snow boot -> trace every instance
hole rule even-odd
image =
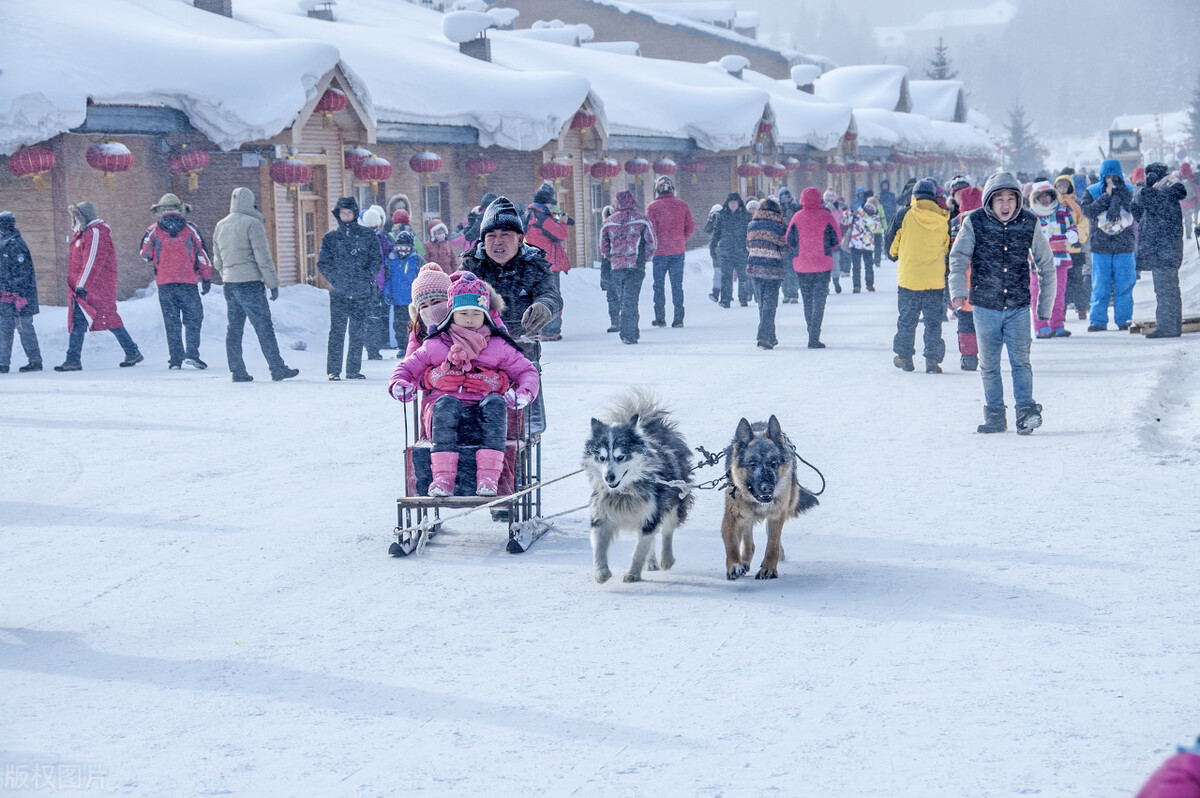
[[[432,479],[426,494],[432,497],[447,497],[453,495],[455,486],[459,456],[458,451],[448,452],[433,451],[431,456]]]
[[[18,372],[23,373],[42,371],[43,367],[41,361],[30,361],[27,365],[23,366],[18,369]]]
[[[498,484],[505,458],[505,452],[497,450],[485,449],[479,449],[476,453],[476,496],[496,496],[498,491]]]
[[[1048,326],[1040,328],[1037,332],[1035,336],[1039,339],[1048,339],[1054,337],[1053,329]]]
[[[1031,434],[1033,430],[1041,426],[1042,422],[1041,411],[1043,407],[1039,404],[1034,403],[1016,406],[1016,425],[1017,433],[1021,435],[1027,435]]]
[[[976,371],[978,367],[978,356],[963,355],[961,359],[960,368],[964,371]]]
[[[939,363],[935,360],[931,358],[926,358],[925,365],[925,372],[931,374],[938,374],[943,373]]]
[[[1001,433],[1007,431],[1006,410],[1004,407],[994,408],[985,406],[985,423],[977,427],[977,433]]]
[[[912,357],[903,357],[899,355],[896,355],[893,360],[893,364],[898,368],[902,369],[903,371],[910,372],[914,371],[914,366]]]

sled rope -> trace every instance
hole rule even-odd
[[[708,451],[704,446],[699,446],[695,449],[704,457],[693,468],[698,469],[715,465],[725,456],[725,450],[721,450],[715,453]],[[789,447],[797,459],[816,473],[822,482],[821,489],[812,495],[820,496],[826,489],[826,481],[821,471],[802,457],[794,445],[789,442]],[[711,489],[722,489],[726,487],[730,478],[728,469],[724,475],[695,486],[696,489],[706,490]],[[1198,247],[1200,247],[1200,239],[1198,239]]]
[[[581,468],[552,479],[533,484],[521,490],[495,499],[491,501],[436,518],[431,514],[416,526],[398,530],[396,534],[401,534],[406,531],[415,530],[421,534],[418,543],[418,552],[423,549],[423,545],[433,527],[442,523],[469,515],[480,510],[510,503],[513,499],[581,473],[585,469]]]

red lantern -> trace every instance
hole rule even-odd
[[[757,129],[757,137],[762,138],[767,136],[773,131],[773,126],[771,122],[764,120],[759,122]]]
[[[355,146],[344,150],[344,165],[346,170],[352,172],[362,160],[372,156],[372,153],[367,149]]]
[[[208,166],[212,160],[208,151],[189,149],[186,144],[178,150],[171,153],[168,158],[168,170],[175,175],[188,175],[187,187],[190,192],[198,189],[198,173]]]
[[[487,183],[487,176],[495,172],[497,168],[497,163],[495,159],[480,155],[466,161],[464,167],[468,174],[475,176],[480,187],[486,187]]]
[[[435,153],[428,151],[423,151],[411,157],[409,163],[411,170],[422,175],[422,183],[426,185],[430,183],[429,175],[438,172],[442,169],[443,162],[440,156]]]
[[[624,166],[626,173],[639,177],[647,173],[651,170],[651,165],[649,161],[644,158],[637,157],[629,160],[625,162]]]
[[[678,166],[675,161],[669,158],[664,157],[656,160],[653,164],[653,170],[656,175],[673,175],[678,171]]]
[[[782,163],[775,163],[773,164],[767,164],[763,166],[763,174],[773,180],[778,180],[786,177],[788,170]]]
[[[859,161],[852,161],[846,165],[846,171],[852,173],[858,174],[867,172],[869,167],[865,162]]]
[[[387,160],[375,155],[371,156],[362,160],[355,166],[353,171],[355,176],[358,180],[369,182],[371,193],[376,192],[378,182],[385,181],[392,175],[392,166]]]
[[[742,164],[737,167],[736,172],[739,177],[748,179],[755,178],[761,175],[763,171],[763,164],[750,162]]]
[[[102,172],[104,176],[104,187],[110,189],[114,187],[113,173],[128,171],[132,165],[133,157],[129,149],[124,145],[118,142],[109,141],[104,143],[91,146],[86,153],[87,163],[93,168]]]
[[[585,109],[581,109],[575,113],[570,124],[570,129],[582,131],[595,127],[597,119],[595,114]]]
[[[556,186],[559,181],[570,177],[573,171],[572,165],[566,161],[555,158],[542,164],[540,168],[540,174],[543,179],[555,181]]]
[[[848,142],[852,142],[856,140],[858,136],[857,132],[847,131],[843,137],[844,141]]]
[[[40,191],[45,189],[49,186],[43,176],[52,169],[56,161],[56,155],[48,148],[34,146],[22,149],[14,153],[8,158],[7,165],[10,172],[18,178],[31,177],[34,187]]]
[[[841,174],[847,172],[847,166],[843,163],[835,161],[828,164],[827,171],[831,174]]]
[[[806,173],[815,173],[819,171],[822,165],[817,161],[811,159],[800,162],[800,170]]]
[[[794,172],[801,168],[802,162],[798,159],[794,157],[788,157],[783,162],[785,169],[789,172]]]
[[[315,106],[315,111],[323,114],[323,128],[332,128],[333,114],[346,108],[348,101],[347,95],[338,89],[330,87],[324,93]]]
[[[287,200],[294,200],[297,195],[299,186],[309,183],[313,175],[311,167],[298,159],[290,156],[287,158],[273,163],[269,169],[269,175],[274,182],[287,187]]]
[[[621,164],[611,157],[602,159],[591,166],[590,174],[593,178],[603,180],[606,188],[610,184],[612,179],[621,173]]]
[[[683,162],[680,168],[682,172],[691,175],[691,181],[694,186],[697,182],[697,175],[703,173],[706,168],[706,163],[700,160],[690,159]]]

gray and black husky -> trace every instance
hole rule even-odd
[[[590,505],[594,576],[599,584],[611,578],[607,554],[612,538],[626,531],[637,533],[638,539],[629,569],[622,579],[627,582],[640,581],[643,567],[653,570],[670,568],[674,563],[672,536],[675,529],[685,521],[693,501],[689,448],[668,413],[654,398],[643,392],[633,391],[617,402],[605,415],[603,420],[591,419],[591,434],[585,446],[582,464],[592,485]],[[655,559],[653,538],[659,533],[662,539],[661,557]]]

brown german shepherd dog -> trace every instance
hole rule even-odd
[[[721,534],[726,548],[726,575],[731,581],[749,572],[754,551],[753,526],[765,518],[767,527],[767,544],[756,579],[777,579],[777,564],[783,556],[781,533],[786,520],[800,515],[818,504],[817,497],[801,486],[796,477],[797,454],[773,414],[766,423],[759,422],[752,425],[744,417],[740,420],[732,442],[725,452],[728,480]]]

